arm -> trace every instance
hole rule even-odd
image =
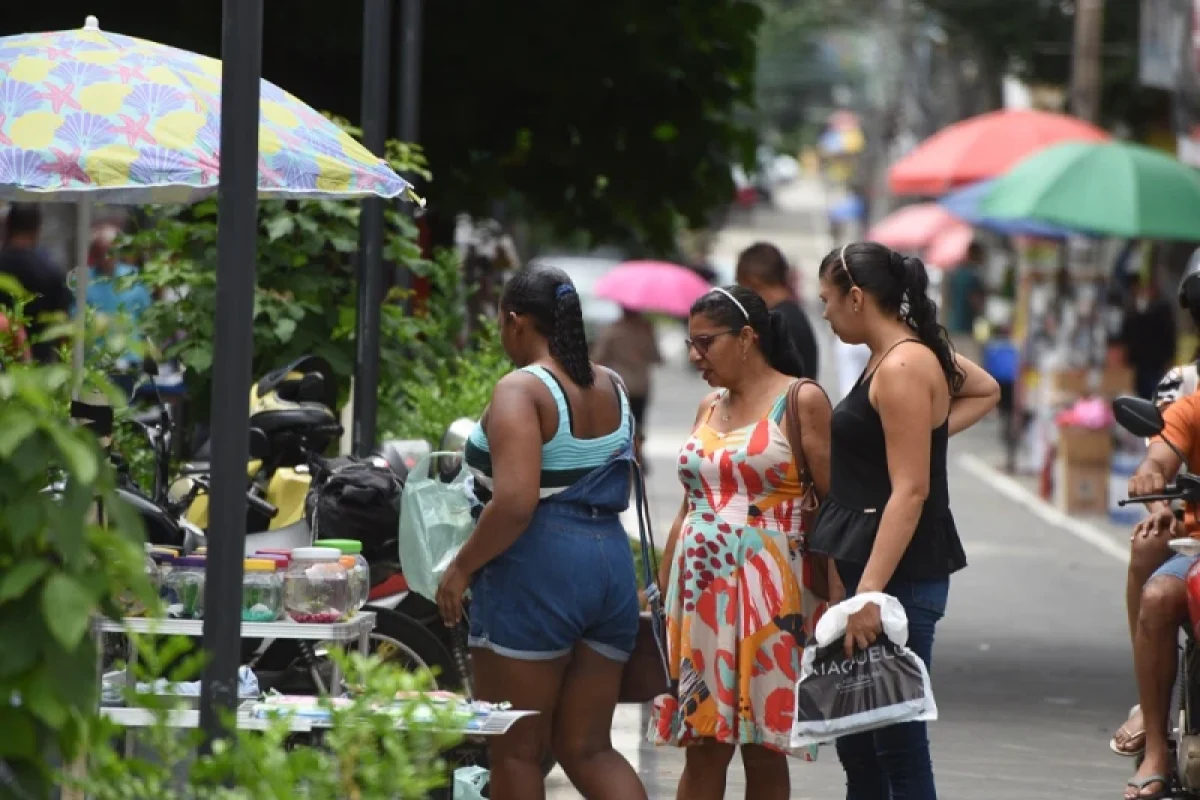
[[[805,461],[819,500],[828,495],[830,484],[830,444],[832,409],[829,399],[819,386],[812,384],[805,384],[799,391],[799,401],[800,443]]]
[[[980,367],[962,356],[955,356],[959,367],[967,374],[961,389],[952,396],[949,417],[949,434],[953,436],[972,426],[984,417],[998,404],[1000,397],[999,383]]]
[[[689,506],[689,500],[685,493],[681,506],[671,527],[663,551],[663,557],[659,567],[659,577],[660,590],[665,592],[670,580],[670,573],[677,544]],[[702,419],[718,396],[718,392],[710,392],[700,403],[694,420],[693,431],[698,427]]]
[[[874,383],[875,403],[881,418],[884,432],[891,492],[883,511],[875,542],[857,592],[882,591],[891,579],[912,538],[929,491],[932,430],[935,426],[930,386],[917,354],[900,350],[895,358],[887,359],[878,371]]]
[[[457,555],[455,562],[458,569],[469,576],[510,547],[527,527],[537,506],[540,480],[542,443],[540,425],[528,423],[529,418],[538,419],[537,410],[523,374],[512,373],[501,380],[494,389],[487,417],[486,427],[494,468],[494,486],[492,499],[486,506],[475,529]]]

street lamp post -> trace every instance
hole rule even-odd
[[[353,398],[353,450],[359,456],[369,455],[376,443],[381,326],[384,201],[375,196],[362,200],[358,270],[356,358]],[[389,39],[391,27],[391,0],[364,0],[364,30],[362,108],[364,145],[375,154],[382,157],[385,149],[388,113]]]
[[[247,400],[251,385],[253,322],[256,276],[258,141],[263,14],[262,0],[224,0],[222,15],[222,64],[216,303],[213,357],[212,419],[221,421],[212,431],[212,473],[209,530],[215,533],[209,540],[203,645],[208,657],[202,676],[200,720],[208,746],[226,733],[222,712],[233,711],[237,698],[237,673],[240,648],[242,569],[247,512],[246,467],[249,455],[249,426]]]

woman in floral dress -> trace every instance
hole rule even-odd
[[[721,388],[701,402],[694,432],[681,451],[678,468],[686,499],[668,538],[660,581],[666,592],[669,659],[672,679],[678,682],[677,696],[657,699],[649,738],[656,743],[689,747],[677,797],[695,800],[724,797],[726,772],[735,750],[740,747],[746,774],[746,798],[782,800],[790,795],[787,754],[813,760],[816,750],[791,751],[789,742],[796,684],[804,645],[825,605],[804,588],[800,555],[801,499],[810,488],[822,496],[828,485],[830,404],[820,387],[809,381],[792,391],[803,367],[780,316],[768,312],[760,296],[739,286],[713,290],[694,304],[689,321],[689,358],[709,384]],[[801,435],[786,430],[788,402],[796,403]],[[793,454],[788,436],[801,442],[803,454]]]

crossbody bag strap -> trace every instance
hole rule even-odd
[[[802,441],[802,432],[799,409],[800,401],[799,394],[805,384],[812,384],[824,391],[816,381],[807,378],[803,378],[796,381],[789,387],[786,400],[785,415],[789,445],[798,468],[800,483],[807,485],[812,485],[811,475],[803,448]]]
[[[657,566],[655,549],[643,471],[640,463],[635,460],[632,463],[632,473],[637,510],[643,579],[647,601],[650,611],[651,624],[662,668],[669,684],[671,684],[666,645],[665,612],[661,592],[657,584]]]

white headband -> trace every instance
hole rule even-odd
[[[734,303],[743,315],[747,323],[749,322],[749,315],[744,307],[734,296],[734,295],[725,289],[720,287],[714,287],[713,291],[717,292],[725,296]]]

